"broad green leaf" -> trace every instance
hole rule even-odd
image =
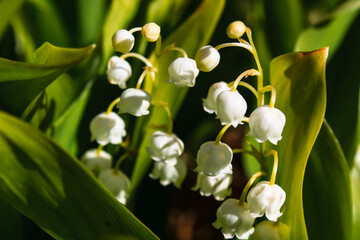
[[[25,1],[26,0],[4,0],[0,1],[0,40],[2,36],[11,19],[17,12],[21,7]]]
[[[328,51],[327,47],[313,52],[302,52],[286,54],[275,58],[271,63],[271,83],[276,89],[277,94],[276,107],[282,111],[286,117],[286,123],[281,140],[278,145],[279,163],[277,182],[285,191],[287,195],[286,201],[283,208],[284,213],[280,220],[290,227],[291,234],[290,239],[295,240],[303,240],[308,239],[304,218],[302,196],[303,179],[308,158],[323,121],[325,110],[326,97],[325,90],[325,64]]]
[[[0,76],[0,103],[1,109],[9,112],[15,115],[20,115],[35,97],[59,76],[80,62],[92,52],[96,45],[91,45],[87,47],[78,49],[62,48],[56,47],[48,43],[44,43],[35,53],[37,64],[18,62],[0,58],[0,72],[2,73]]]
[[[0,112],[0,152],[1,156],[0,181],[0,198],[13,207],[31,219],[53,237],[57,239],[99,239],[109,234],[124,234],[133,236],[138,239],[159,239],[140,222],[102,186],[80,162],[72,157],[41,132],[22,121],[6,113]]]
[[[340,44],[341,44],[351,25],[354,21],[359,12],[360,8],[360,1],[346,1],[343,5],[330,15],[323,20],[316,26],[311,27],[302,32],[298,38],[295,47],[295,51],[310,51],[328,46],[330,50],[329,53],[329,60],[337,50]]]
[[[321,129],[310,155],[305,174],[304,181],[304,208],[306,224],[308,232],[309,239],[338,239],[347,240],[351,239],[352,231],[352,197],[350,181],[350,174],[346,159],[338,142],[332,130],[325,120]]]
[[[172,35],[163,42],[163,46],[173,44],[184,49],[188,53],[189,57],[194,57],[197,50],[208,42],[214,30],[224,7],[225,1],[218,1],[204,0],[199,7],[190,18],[185,21]],[[162,55],[158,60],[157,71],[157,85],[153,85],[148,83],[145,87],[147,91],[152,92],[152,99],[168,102],[171,112],[175,116],[179,109],[187,92],[187,88],[178,88],[171,84],[167,83],[168,79],[168,67],[178,54],[175,53],[169,53]],[[133,147],[139,147],[139,151],[135,166],[131,179],[133,191],[136,188],[148,169],[151,161],[146,151],[149,143],[149,139],[154,129],[144,129],[144,119],[139,119],[136,124],[135,131],[132,137],[132,143]],[[156,125],[163,124],[167,125],[167,116],[163,108],[157,107],[152,108],[148,123],[151,127],[152,123]],[[139,146],[140,140],[142,145]]]
[[[2,239],[24,239],[23,226],[21,215],[21,214],[4,202],[5,201],[0,200],[0,235]]]
[[[359,153],[360,148],[358,148],[358,151],[356,157],[355,163],[352,169],[351,170],[351,184],[352,188],[353,204],[353,228],[352,239],[355,240],[360,239],[360,228],[358,227],[360,224],[360,157]]]

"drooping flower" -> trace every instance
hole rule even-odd
[[[218,96],[216,100],[216,110],[217,118],[220,119],[222,125],[227,125],[225,124],[231,123],[232,124],[234,128],[239,124],[243,124],[242,120],[246,112],[247,108],[247,104],[245,100],[240,94],[238,91],[225,90],[227,91],[222,91]]]
[[[177,59],[173,61],[170,65],[168,69],[169,75],[169,82],[173,83],[175,86],[180,87],[193,87],[195,84],[196,77],[198,76],[199,72],[198,68],[197,68],[195,60],[188,58],[177,58]]]
[[[207,97],[208,98],[203,99],[203,107],[205,111],[211,114],[215,112],[216,110],[216,100],[219,94],[224,91],[226,90],[230,90],[230,88],[227,83],[222,81],[223,82],[219,82],[212,84],[208,92]]]
[[[206,45],[198,50],[195,56],[195,60],[197,65],[197,68],[201,71],[205,72],[209,72],[213,70],[219,63],[220,59],[220,55],[218,51],[213,47],[209,45]]]
[[[286,121],[285,115],[279,110],[273,107],[271,107],[264,105],[255,109],[252,113],[249,118],[249,122],[250,130],[249,134],[255,137],[256,141],[261,143],[267,140],[276,145],[278,141],[282,139],[281,135]]]
[[[281,222],[262,221],[263,222],[261,222],[255,226],[255,231],[251,239],[254,240],[289,240],[290,238],[290,231],[289,227],[285,224]]]
[[[161,131],[155,131],[152,135],[150,139],[150,144],[148,148],[147,147],[147,151],[151,157],[154,161],[161,161],[174,165],[177,163],[177,158],[183,153],[184,149],[184,145],[182,141],[174,134],[169,134],[165,132]]]
[[[226,144],[221,142],[217,143],[213,141],[208,141],[200,146],[200,149],[198,150],[196,162],[197,162],[197,168],[193,170],[204,174],[208,176],[215,176],[219,174],[232,174],[232,167],[231,163],[233,155],[231,148]]]
[[[239,239],[248,239],[249,237],[254,231],[253,225],[255,220],[250,214],[246,203],[240,205],[239,200],[231,198],[226,200],[222,204],[218,209],[216,213],[217,218],[213,225],[216,229],[221,229],[225,239],[230,239],[235,236]]]
[[[142,27],[142,28],[141,32],[143,36],[147,41],[152,42],[156,42],[160,35],[160,26],[153,22],[151,22],[146,24]]]
[[[122,53],[126,53],[132,50],[135,40],[134,36],[128,31],[124,29],[123,29],[116,31],[112,37],[112,43],[114,50]]]
[[[102,170],[110,168],[112,164],[112,156],[106,152],[102,150],[98,152],[98,150],[96,149],[91,149],[87,151],[86,151],[82,157],[81,160],[90,171],[97,177]]]
[[[196,191],[196,190],[200,189],[200,194],[203,196],[208,196],[213,195],[216,200],[218,201],[222,201],[228,196],[231,194],[231,190],[230,186],[232,181],[232,174],[219,174],[215,176],[209,176],[205,175],[202,173],[198,173],[196,185],[191,189]]]
[[[148,108],[149,108],[151,102],[151,98],[150,94],[145,91],[146,90],[132,88],[128,88],[122,93],[120,97],[120,102],[116,105],[119,109],[119,114],[124,113],[128,113],[138,117],[140,116],[149,114]]]
[[[120,170],[108,169],[104,169],[106,170],[101,171],[98,178],[100,182],[102,182],[107,189],[115,196],[117,200],[123,204],[126,204],[127,199],[129,190],[130,188],[130,181],[128,177],[122,172]]]
[[[176,158],[176,162],[175,165],[166,163],[161,161],[155,161],[154,166],[152,172],[148,175],[153,179],[160,179],[160,183],[164,186],[166,186],[172,183],[178,188],[181,188],[181,185],[186,175],[186,173],[187,169],[185,161],[180,158]]]
[[[280,209],[285,202],[286,194],[284,190],[279,186],[275,184],[271,185],[266,181],[261,181],[254,187],[249,191],[247,198],[248,205],[250,213],[253,217],[260,217],[265,214],[268,219],[275,222],[281,216]]]
[[[90,123],[90,131],[92,135],[92,139],[96,140],[100,145],[105,145],[109,143],[114,144],[118,144],[122,142],[122,138],[126,135],[125,124],[121,117],[116,114],[117,113],[111,112],[109,114],[103,112],[94,117]]]
[[[113,56],[109,59],[108,64],[107,74],[108,76],[108,80],[111,84],[118,85],[120,88],[125,89],[127,80],[129,79],[132,73],[132,70],[130,64],[125,60],[121,58],[116,56]]]

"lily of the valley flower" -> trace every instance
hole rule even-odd
[[[206,112],[210,113],[210,114],[215,112],[216,110],[216,100],[219,94],[224,91],[226,90],[230,90],[230,88],[227,83],[222,81],[223,82],[219,82],[212,84],[208,92],[207,97],[208,98],[203,99],[203,107]]]
[[[125,124],[122,118],[113,112],[108,113],[104,112],[97,115],[90,123],[90,131],[92,135],[92,139],[95,139],[100,145],[105,145],[109,143],[114,144],[119,144],[122,142],[122,138],[126,135]]]
[[[200,194],[203,196],[208,196],[213,195],[216,200],[218,201],[222,201],[228,196],[231,194],[231,190],[230,186],[232,182],[232,174],[219,174],[216,176],[207,176],[202,173],[198,173],[196,185],[191,189],[196,191],[196,190],[200,189]]]
[[[175,134],[171,134],[161,131],[155,131],[152,135],[150,139],[150,144],[148,148],[147,147],[147,151],[151,157],[154,161],[161,161],[174,165],[177,163],[177,158],[183,153],[184,149],[184,145],[182,141]]]
[[[165,162],[157,161],[154,164],[154,166],[152,172],[148,175],[153,179],[160,179],[160,183],[164,186],[166,186],[172,183],[178,188],[180,188],[183,181],[186,175],[187,168],[186,167],[186,163],[180,158],[176,158],[176,162],[175,165],[166,163]]]
[[[130,181],[128,177],[123,173],[119,170],[109,169],[108,169],[101,171],[98,178],[100,182],[102,182],[107,189],[115,196],[117,200],[123,204],[126,204],[129,188],[130,190]]]
[[[120,98],[120,102],[117,103],[117,107],[119,108],[119,114],[122,113],[128,113],[138,117],[140,116],[149,114],[148,108],[149,108],[151,102],[151,98],[150,94],[145,91],[146,90],[132,88],[128,88],[121,94]]]
[[[219,174],[232,174],[232,167],[231,163],[233,156],[232,150],[227,144],[219,142],[220,143],[210,141],[201,145],[199,150],[198,150],[196,162],[197,162],[197,167],[194,171],[204,174],[208,176],[215,176]]]
[[[285,115],[279,110],[273,107],[271,107],[264,105],[255,109],[252,113],[249,118],[249,122],[250,130],[249,134],[255,137],[256,141],[261,143],[267,140],[276,145],[278,141],[282,139],[281,135],[286,121]]]
[[[246,27],[244,23],[241,21],[235,21],[231,23],[230,23],[226,31],[229,38],[236,39],[240,38],[245,32],[246,31]]]
[[[120,88],[125,89],[127,80],[129,79],[132,73],[132,70],[130,64],[125,60],[116,56],[114,56],[109,59],[108,64],[107,74],[108,76],[108,80],[111,84],[118,85]]]
[[[216,100],[216,110],[217,118],[220,119],[222,125],[227,125],[225,124],[231,123],[232,124],[234,128],[236,128],[238,124],[243,124],[242,121],[247,109],[247,104],[245,100],[240,94],[238,91],[234,91],[226,90],[227,91],[222,91],[218,96]]]
[[[276,223],[269,221],[263,221],[261,222],[255,226],[255,231],[251,239],[254,240],[265,240],[263,239],[270,240],[289,240],[290,238],[290,231],[289,227],[285,224],[281,222],[276,222]]]
[[[180,87],[193,87],[195,84],[196,77],[198,76],[199,72],[198,68],[197,68],[195,60],[188,58],[177,58],[177,59],[173,61],[170,65],[168,69],[169,75],[169,82],[173,83],[175,86]]]
[[[112,162],[112,156],[106,152],[102,150],[98,152],[98,150],[96,149],[91,149],[87,151],[86,151],[82,157],[81,160],[90,171],[96,176],[98,176],[101,171],[105,169],[111,168]]]
[[[254,217],[261,217],[265,214],[268,219],[275,222],[281,216],[280,209],[285,202],[286,194],[284,190],[279,186],[275,184],[271,185],[266,181],[261,181],[254,187],[249,191],[247,198],[248,206],[249,206],[250,214]]]
[[[240,204],[238,199],[231,198],[224,201],[217,211],[216,214],[217,219],[213,224],[214,228],[221,229],[225,239],[230,239],[235,236],[239,239],[248,239],[250,235],[254,232],[253,223],[254,225],[255,218],[251,216],[247,207],[246,203]]]
[[[130,51],[133,48],[135,40],[133,34],[128,31],[124,29],[122,29],[117,31],[116,31],[112,37],[112,43],[114,50],[122,53],[126,53]]]
[[[205,72],[209,72],[213,70],[219,63],[220,59],[220,55],[218,51],[213,47],[209,45],[203,46],[205,47],[200,48],[196,54],[195,59],[197,66],[197,68],[201,71]]]
[[[160,26],[155,23],[151,22],[152,23],[148,23],[143,26],[141,32],[143,36],[147,41],[152,42],[156,42],[160,35]]]

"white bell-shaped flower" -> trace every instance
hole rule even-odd
[[[218,51],[213,47],[209,45],[206,45],[198,50],[195,56],[195,60],[197,65],[197,68],[201,71],[205,72],[209,72],[213,70],[219,63],[220,59],[220,55]]]
[[[90,171],[96,176],[98,176],[101,171],[105,169],[111,168],[112,162],[112,156],[106,152],[102,150],[98,152],[98,150],[96,149],[91,149],[87,151],[86,151],[82,157],[81,160]]]
[[[250,130],[249,134],[255,137],[256,141],[260,143],[267,140],[276,145],[278,141],[282,139],[281,135],[286,121],[285,115],[279,110],[273,107],[271,107],[264,105],[255,109],[251,114],[249,118],[249,122]]]
[[[213,224],[214,228],[221,229],[225,239],[232,239],[235,235],[239,239],[248,239],[249,237],[254,231],[253,225],[255,220],[250,214],[248,209],[246,203],[240,205],[239,200],[231,198],[224,201],[217,211],[216,214],[217,219]]]
[[[100,145],[105,145],[109,143],[114,144],[119,144],[122,142],[122,138],[126,135],[125,124],[122,118],[117,114],[111,111],[108,115],[106,112],[103,112],[94,117],[90,123],[90,131],[92,135],[92,139],[96,140]]]
[[[204,174],[208,176],[215,176],[219,174],[232,174],[232,166],[231,164],[233,156],[232,150],[227,144],[223,143],[217,143],[213,141],[209,141],[201,145],[199,150],[198,150],[196,162],[197,162],[197,168],[193,170]]]
[[[271,185],[266,181],[261,181],[254,187],[248,192],[247,200],[250,212],[253,217],[261,217],[265,214],[268,219],[275,222],[281,216],[280,209],[285,202],[286,194],[284,190],[279,186],[275,184]]]
[[[289,227],[285,224],[281,222],[274,222],[268,221],[266,220],[261,222],[255,226],[255,231],[251,239],[254,240],[289,240],[290,238],[290,231]]]
[[[198,173],[196,185],[191,189],[196,191],[196,190],[200,189],[200,194],[203,196],[208,196],[213,195],[216,200],[219,201],[223,201],[226,197],[230,195],[232,191],[231,190],[230,186],[232,182],[232,174],[219,174],[216,176],[207,176],[202,173]]]
[[[215,112],[216,110],[216,100],[219,94],[224,91],[226,90],[230,90],[230,88],[227,83],[222,81],[223,82],[219,82],[212,84],[208,92],[207,97],[208,98],[203,99],[203,107],[205,111],[211,114]]]
[[[129,190],[130,188],[130,181],[128,177],[122,172],[119,170],[110,169],[106,169],[101,172],[100,173],[98,178],[100,182],[102,182],[107,189],[115,196],[117,200],[123,204],[126,204],[127,199]]]
[[[155,161],[154,166],[152,172],[148,175],[153,179],[160,179],[160,183],[164,186],[166,186],[172,183],[178,188],[181,188],[181,185],[186,175],[187,168],[186,165],[185,161],[180,158],[176,158],[176,164],[174,165],[159,161]]]
[[[126,53],[132,50],[135,40],[134,36],[128,31],[124,29],[123,29],[116,31],[112,37],[112,43],[114,50],[122,53]]]
[[[169,82],[173,83],[175,86],[180,87],[193,87],[195,84],[196,77],[198,76],[199,72],[198,68],[197,68],[195,60],[188,58],[177,58],[177,59],[173,61],[170,65],[168,69],[169,75]]]
[[[125,60],[117,56],[113,56],[109,59],[107,69],[108,80],[110,84],[118,85],[120,88],[125,89],[127,80],[129,79],[132,73],[132,70],[130,64]]]
[[[184,149],[184,145],[182,141],[174,134],[169,134],[165,132],[161,131],[155,131],[152,135],[150,139],[150,144],[147,150],[148,153],[154,161],[162,161],[168,164],[176,165],[175,164],[177,163],[177,158],[183,153]]]
[[[151,99],[151,97],[149,93],[142,89],[128,88],[121,94],[120,98],[120,102],[117,103],[117,107],[119,108],[119,114],[124,113],[128,113],[138,117],[140,116],[149,114],[148,108],[150,107]]]
[[[247,108],[247,104],[245,100],[240,94],[238,91],[237,91],[225,90],[227,91],[222,91],[218,96],[216,100],[216,109],[217,119],[220,119],[222,125],[227,125],[225,124],[231,123],[234,128],[239,124],[243,124],[242,120],[246,112]]]

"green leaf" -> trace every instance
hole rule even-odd
[[[338,141],[329,125],[325,120],[312,150],[309,159],[305,174],[304,183],[304,207],[307,230],[308,228],[309,239],[339,239],[346,240],[351,239],[352,231],[352,195],[350,183],[350,174],[346,160]]]
[[[216,26],[223,9],[225,1],[218,1],[204,0],[199,7],[190,18],[185,21],[170,37],[163,42],[163,46],[173,44],[184,49],[190,57],[194,56],[197,50],[208,42]],[[154,86],[148,83],[145,87],[147,91],[152,93],[152,99],[168,102],[171,112],[175,116],[181,105],[187,92],[187,88],[180,88],[176,87],[172,84],[167,83],[168,79],[168,67],[178,54],[174,53],[169,53],[159,57],[157,68],[158,70],[157,75],[158,85]],[[150,158],[146,151],[146,147],[148,147],[150,137],[154,130],[152,129],[144,129],[144,119],[139,119],[136,124],[135,133],[133,134],[132,143],[133,147],[139,146],[140,140],[141,143],[136,161],[135,168],[132,175],[131,181],[133,190],[136,188],[148,169],[151,163]],[[159,107],[151,108],[151,113],[148,120],[149,125],[155,124],[156,125],[163,124],[167,125],[168,118],[164,110]]]
[[[95,45],[91,45],[87,47],[78,49],[64,48],[60,48],[45,42],[34,54],[38,64],[23,63],[0,58],[0,72],[2,73],[0,76],[0,108],[15,115],[19,115],[23,112],[33,99],[60,75],[76,65],[91,53],[95,47]]]
[[[26,0],[2,0],[0,3],[0,40],[5,30],[14,14],[18,13],[17,12],[21,7],[25,1]]]
[[[72,157],[42,133],[24,122],[0,111],[0,153],[2,157],[0,161],[1,165],[0,172],[0,198],[31,219],[48,233],[57,239],[99,239],[109,234],[124,234],[133,236],[138,239],[159,239],[140,222],[102,186],[80,162]]]
[[[348,1],[345,3],[334,12],[325,18],[316,26],[311,27],[302,32],[297,41],[295,47],[295,51],[310,51],[328,46],[330,50],[329,53],[329,60],[341,44],[351,25],[354,21],[359,12],[360,8],[360,1]]]
[[[287,195],[287,199],[283,208],[284,212],[280,220],[289,226],[291,231],[290,239],[295,240],[303,240],[308,239],[306,229],[304,218],[302,198],[302,188],[305,169],[309,155],[319,131],[324,118],[326,98],[325,95],[325,64],[328,52],[327,47],[316,51],[304,53],[302,52],[286,54],[275,58],[271,63],[271,83],[276,88],[277,96],[276,107],[282,111],[286,117],[286,123],[281,140],[278,145],[279,163],[277,182],[285,191]]]
[[[360,164],[359,151],[357,154],[357,158],[353,167],[351,171],[351,184],[352,188],[353,204],[354,215],[353,216],[353,225],[352,231],[353,229],[353,234],[352,239],[355,240],[360,239],[360,228],[358,227],[360,224],[360,207],[359,209],[360,203]]]
[[[23,226],[21,215],[15,209],[11,207],[7,204],[4,201],[0,200],[0,224],[1,226],[0,231],[0,235],[2,239],[24,239]]]

